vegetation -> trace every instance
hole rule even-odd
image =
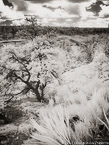
[[[104,38],[106,37],[102,35],[99,37],[91,40],[89,44],[88,40],[85,44],[88,44],[85,46],[81,46],[82,52],[81,50],[82,56],[89,56],[83,58],[86,59],[91,58],[89,62],[89,59],[84,65],[74,69],[73,72],[64,72],[62,80],[64,79],[64,85],[63,82],[55,88],[55,94],[54,96],[53,91],[49,93],[55,101],[54,105],[50,100],[48,107],[39,110],[39,114],[40,122],[34,121],[36,120],[31,120],[32,124],[36,131],[31,136],[37,141],[35,142],[43,145],[46,144],[54,145],[55,144],[59,145],[63,144],[67,144],[71,145],[76,144],[86,144],[86,143],[90,144],[98,142],[99,143],[108,142],[109,131],[108,130],[108,120],[109,100],[109,96],[108,85],[109,87],[108,78],[109,71],[108,68],[108,38]],[[87,72],[90,78],[93,73],[92,81],[86,77],[82,77],[81,75],[87,76]],[[88,73],[88,69],[91,68]],[[93,69],[94,72],[92,72],[92,67]],[[87,55],[83,52],[85,51]],[[86,72],[83,72],[83,68],[84,70]],[[75,60],[78,61],[78,59]],[[76,82],[79,81],[79,85],[78,82]],[[74,45],[73,48],[74,50]],[[105,133],[105,138],[104,136]]]
[[[35,139],[35,144],[58,145],[66,144],[64,145],[83,144],[87,144],[104,142],[108,142],[109,132],[109,93],[108,89],[109,85],[109,39],[107,34],[109,29],[93,29],[71,28],[61,28],[43,27],[37,26],[36,28],[37,22],[32,19],[27,19],[30,25],[19,27],[20,29],[16,31],[15,36],[13,33],[13,38],[18,37],[25,32],[26,38],[25,44],[3,44],[0,49],[0,118],[0,133],[4,134],[1,138],[5,136],[7,132],[15,137],[16,144],[21,145],[23,143],[23,139],[18,142],[17,138],[23,135],[25,139],[29,138],[29,145],[32,144],[31,137]],[[13,135],[12,130],[13,129],[7,125],[13,126],[17,133]],[[13,138],[6,143],[12,145],[13,143]],[[6,122],[10,117],[10,122]],[[2,145],[6,142],[0,142]],[[10,111],[8,111],[10,107]]]
[[[38,101],[44,100],[43,95],[43,91],[46,85],[48,80],[45,78],[49,77],[49,70],[46,70],[46,63],[48,63],[49,59],[48,61],[47,50],[50,49],[41,44],[40,39],[37,39],[34,46],[31,46],[31,42],[29,50],[27,47],[29,47],[29,44],[26,44],[22,49],[22,45],[20,49],[19,48],[19,47],[6,46],[1,49],[1,67],[0,65],[1,73],[1,84],[2,88],[1,89],[3,93],[1,94],[4,96],[11,96],[11,98],[7,100],[7,102],[15,96],[17,95],[24,94],[24,95],[28,93],[30,91],[35,94]],[[4,56],[5,54],[5,58]]]
[[[55,34],[62,35],[66,35],[70,36],[77,35],[85,35],[92,34],[90,35],[103,34],[109,34],[109,28],[86,28],[70,27],[59,27],[43,26],[43,27],[38,25],[37,23],[37,19],[35,17],[31,17],[26,19],[26,24],[28,25],[24,26],[26,25],[18,26],[0,26],[0,39],[11,39],[18,38],[16,39],[22,38],[33,39],[35,35],[36,36],[46,35],[50,34],[50,36]]]

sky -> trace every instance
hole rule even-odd
[[[108,27],[109,23],[109,0],[0,0],[0,25],[19,25],[24,23],[25,17],[34,15],[35,16],[36,16],[38,24],[46,26],[52,26],[71,27]]]

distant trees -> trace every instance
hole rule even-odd
[[[17,33],[16,26],[14,26],[11,30],[12,37],[14,40],[15,37],[16,31]]]
[[[95,34],[103,34],[101,33],[107,34],[109,33],[109,29],[107,28],[86,28],[70,27],[58,27],[42,26],[38,25],[37,21],[37,17],[30,16],[25,19],[25,25],[17,26],[1,26],[0,29],[0,35],[2,38],[3,39],[11,39],[18,38],[18,39],[20,38],[29,39],[33,40],[36,36],[45,35],[46,35],[50,36],[51,34],[56,35],[56,34],[63,35],[67,35],[72,36],[76,34],[80,35]]]
[[[9,39],[14,39],[17,32],[19,28],[18,26],[0,26],[0,35],[1,39],[6,39],[4,40]]]

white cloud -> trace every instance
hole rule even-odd
[[[0,3],[0,11],[2,12],[2,16],[5,17],[9,18],[10,19],[15,19],[24,18],[24,14],[21,12],[16,11],[16,6],[14,9],[7,7],[9,6],[4,6],[3,2],[1,0]]]
[[[49,11],[45,9],[44,11],[44,8],[40,5],[42,4],[36,4],[28,2],[27,1],[28,5],[28,12],[26,13],[36,15],[42,18],[42,17],[46,17],[46,16],[49,12]]]
[[[53,7],[54,9],[54,11],[52,11],[48,8],[47,7],[43,7],[43,5],[39,3],[31,3],[30,1],[26,2],[25,6],[27,6],[27,9],[24,13],[23,9],[22,11],[16,11],[18,10],[18,6],[17,5],[19,2],[16,0],[15,1],[14,9],[9,8],[8,6],[4,6],[2,0],[0,0],[0,11],[2,12],[2,16],[6,17],[10,19],[18,19],[22,18],[23,19],[25,18],[24,14],[26,13],[28,15],[36,15],[40,24],[44,25],[48,25],[65,26],[71,26],[90,27],[107,27],[108,19],[106,19],[102,18],[106,15],[109,15],[109,11],[108,9],[109,7],[103,6],[102,5],[102,10],[99,14],[99,17],[93,16],[95,15],[91,12],[87,12],[86,9],[86,7],[91,6],[89,5],[96,1],[95,0],[91,0],[83,3],[78,3],[68,2],[68,0],[57,0],[46,3],[46,6]],[[20,21],[16,20],[12,22],[15,24],[23,23],[23,20]],[[65,21],[63,20],[60,19],[65,19]],[[10,0],[13,1],[15,0]],[[58,8],[59,7],[61,8]],[[58,9],[55,9],[56,8]]]
[[[100,6],[102,7],[102,10],[99,14],[100,17],[104,17],[105,15],[109,15],[109,5],[108,7],[104,6]]]
[[[86,11],[86,7],[87,7],[92,3],[88,2],[84,2],[83,4],[80,4],[80,15],[82,20],[85,20],[90,17],[90,18],[94,17],[93,13],[92,12],[88,12]]]
[[[81,21],[77,23],[77,26],[82,27],[98,27],[99,28],[103,27],[105,27],[103,28],[108,27],[108,22],[106,21],[105,20],[103,24],[103,20],[100,18],[96,19],[98,20],[90,20],[90,19],[85,22],[86,21]]]
[[[58,6],[65,7],[69,5],[69,4],[67,0],[59,0],[61,1],[57,0],[56,1],[52,1],[51,4],[51,6],[56,7],[60,7]]]

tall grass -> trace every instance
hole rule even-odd
[[[72,103],[68,105],[64,104],[65,105],[58,105],[54,107],[47,107],[41,110],[40,111],[40,122],[36,122],[35,120],[31,120],[31,122],[36,131],[32,134],[32,137],[36,139],[36,143],[40,143],[42,145],[46,144],[47,145],[63,145],[61,144],[68,145],[73,145],[74,143],[78,143],[85,144],[83,143],[89,141],[89,142],[94,140],[93,135],[93,131],[95,132],[97,131],[95,130],[99,128],[98,123],[102,123],[107,127],[105,128],[109,129],[109,122],[106,113],[108,111],[109,107],[109,95],[108,84],[104,84],[98,87],[101,87],[94,90],[92,94],[91,99],[92,100],[87,100],[87,102],[84,106],[84,103],[78,104],[76,102],[72,104]],[[106,119],[106,123],[105,124],[102,120],[103,116],[104,113],[104,118]],[[102,108],[104,108],[104,112]]]
[[[69,122],[70,118],[68,111],[64,107],[59,105],[53,108],[48,108],[52,110],[48,111],[50,110],[42,111],[40,112],[41,118],[40,124],[38,124],[35,120],[31,120],[31,122],[33,126],[36,130],[36,132],[32,134],[32,137],[36,139],[36,142],[41,144],[44,145],[44,144],[49,145],[63,145],[61,144],[68,145],[72,145],[74,142],[79,141],[79,142],[81,141],[78,136],[75,132],[75,127],[73,122],[71,123]]]

